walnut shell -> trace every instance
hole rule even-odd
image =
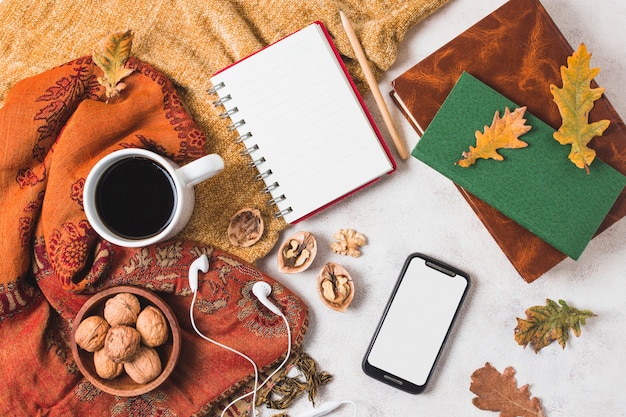
[[[163,313],[159,309],[152,306],[148,306],[142,310],[137,319],[136,326],[137,331],[140,333],[142,343],[147,346],[154,347],[164,344],[168,339],[169,334],[167,321]]]
[[[101,349],[104,345],[105,338],[110,326],[106,321],[106,320],[99,316],[90,316],[85,319],[79,324],[74,336],[76,343],[83,349],[89,352],[94,352]]]
[[[103,314],[105,319],[111,326],[124,325],[134,325],[141,308],[140,302],[135,295],[128,293],[120,293],[106,301]]]
[[[281,272],[288,273],[296,273],[304,271],[311,265],[315,258],[317,253],[317,243],[314,235],[310,232],[302,231],[293,235],[287,239],[280,249],[278,255],[278,267]]]
[[[333,262],[328,262],[318,274],[318,292],[323,302],[331,309],[341,312],[345,311],[352,301],[354,294],[354,285],[351,276],[345,268]]]
[[[138,384],[146,384],[157,378],[161,374],[162,366],[159,356],[156,350],[150,347],[145,346],[141,346],[138,352],[135,356],[132,361],[124,363],[124,369],[130,378]]]
[[[263,234],[264,228],[264,222],[260,210],[249,208],[243,208],[236,213],[231,219],[227,232],[230,243],[235,246],[244,247],[250,247],[260,240]]]
[[[139,332],[134,328],[123,325],[118,325],[110,328],[105,339],[104,349],[111,360],[116,363],[122,363],[132,360],[139,350],[141,339]]]
[[[94,353],[94,360],[95,370],[98,375],[102,378],[107,379],[113,379],[120,375],[124,370],[123,364],[113,362],[108,355],[105,349],[100,349]]]

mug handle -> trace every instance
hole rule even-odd
[[[222,171],[224,167],[224,160],[217,154],[209,154],[186,164],[177,169],[176,172],[180,177],[185,186],[192,187]]]

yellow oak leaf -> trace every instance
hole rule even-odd
[[[497,151],[504,148],[512,149],[523,148],[529,145],[518,138],[530,130],[531,126],[525,124],[526,120],[523,117],[527,107],[516,108],[512,113],[507,107],[502,117],[500,117],[499,111],[496,111],[491,126],[484,126],[484,133],[475,131],[476,147],[470,146],[468,151],[462,153],[463,158],[457,162],[458,165],[465,168],[474,164],[478,158],[486,159],[503,160],[503,158]]]
[[[102,77],[98,77],[98,82],[105,87],[105,93],[107,98],[107,102],[112,98],[116,97],[126,86],[121,80],[131,74],[133,70],[125,67],[126,62],[130,55],[132,46],[133,34],[131,30],[120,32],[114,32],[109,34],[102,40],[98,44],[92,55],[94,62],[104,73]]]
[[[599,73],[599,68],[590,68],[591,55],[587,51],[585,45],[581,44],[578,49],[567,60],[567,67],[561,66],[561,74],[563,87],[559,88],[551,83],[550,88],[554,101],[557,105],[562,118],[562,124],[558,131],[554,133],[554,138],[563,145],[572,145],[569,159],[579,168],[584,168],[589,173],[589,166],[593,161],[596,155],[595,151],[587,146],[594,137],[601,136],[609,125],[609,120],[603,120],[589,124],[589,113],[594,106],[594,102],[602,96],[605,88],[590,88],[591,80]]]

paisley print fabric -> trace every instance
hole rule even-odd
[[[261,369],[277,364],[287,352],[287,336],[283,321],[265,308],[250,292],[255,281],[265,280],[273,287],[272,300],[285,312],[293,332],[292,346],[300,346],[307,326],[307,306],[287,288],[238,257],[211,246],[190,241],[174,240],[147,247],[134,249],[118,247],[98,237],[86,219],[83,209],[82,192],[86,175],[98,159],[114,150],[131,147],[147,148],[183,164],[207,153],[208,140],[185,110],[172,84],[160,71],[134,58],[127,64],[136,71],[126,79],[127,87],[120,99],[107,105],[96,79],[102,74],[89,58],[80,58],[15,84],[0,112],[0,206],[4,209],[0,221],[0,355],[2,366],[0,416],[73,416],[100,415],[125,416],[168,416],[213,415],[226,398],[245,388],[253,372],[248,362],[207,342],[195,334],[188,319],[191,297],[187,274],[190,263],[204,253],[210,257],[210,272],[201,275],[195,314],[198,326],[205,334],[251,356]],[[160,388],[139,397],[122,398],[103,393],[90,384],[80,373],[70,351],[72,320],[85,301],[99,290],[120,285],[142,286],[156,292],[174,309],[182,329],[182,354],[173,374]]]

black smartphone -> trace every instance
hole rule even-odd
[[[362,362],[362,368],[366,374],[378,380],[410,393],[417,394],[424,390],[428,382],[458,313],[469,289],[470,279],[467,273],[423,254],[415,253],[409,256],[404,264],[387,305]]]

